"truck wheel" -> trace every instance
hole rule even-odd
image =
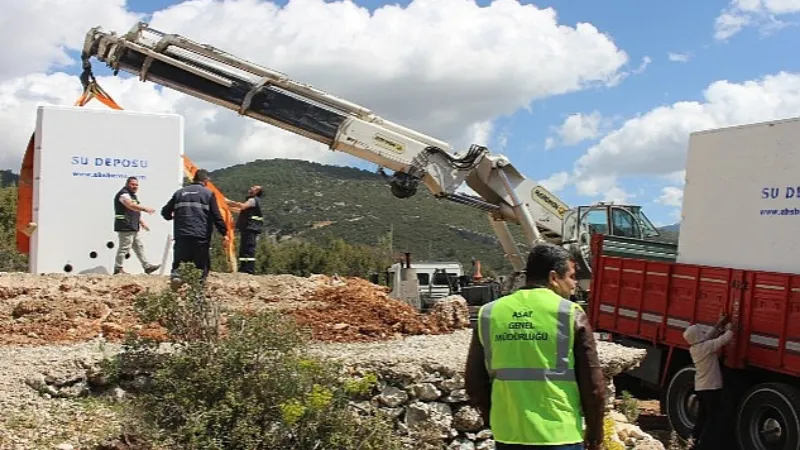
[[[736,436],[738,445],[740,449],[767,450],[800,450],[800,391],[793,387],[782,383],[764,383],[751,388],[745,395],[739,406],[736,427]]]
[[[688,366],[681,369],[673,375],[668,385],[665,397],[665,411],[670,424],[672,428],[682,439],[686,440],[691,436],[698,414],[699,400],[694,390],[694,386],[695,370],[694,366]]]

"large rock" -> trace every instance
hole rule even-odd
[[[436,301],[430,309],[428,314],[437,321],[440,326],[450,330],[455,330],[469,327],[470,325],[468,304],[462,296],[458,295],[452,295]]]

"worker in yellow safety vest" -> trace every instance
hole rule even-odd
[[[480,307],[469,352],[465,376],[467,394],[491,428],[497,450],[530,450],[534,449],[567,450],[587,449],[598,450],[602,448],[606,385],[599,361],[592,329],[582,308],[569,300],[577,285],[575,262],[570,253],[559,245],[543,244],[534,247],[528,257],[526,269],[526,286],[517,291]]]

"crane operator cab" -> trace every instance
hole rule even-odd
[[[600,202],[590,206],[581,206],[568,210],[564,215],[562,224],[563,230],[563,237],[562,244],[575,255],[578,263],[578,273],[579,287],[587,292],[591,273],[593,258],[591,251],[591,242],[593,234],[600,234],[616,237],[615,241],[632,248],[644,245],[642,241],[651,240],[660,236],[659,232],[643,212],[641,206],[635,205],[616,205],[612,203]]]

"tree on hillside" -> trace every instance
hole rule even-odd
[[[16,186],[8,186],[6,187],[0,187],[0,271],[8,272],[23,271],[27,271],[27,257],[16,250],[16,220],[17,190]]]

